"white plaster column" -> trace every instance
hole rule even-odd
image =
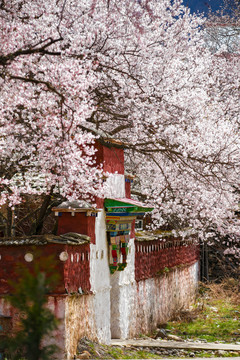
[[[123,339],[128,339],[129,335],[130,324],[134,315],[135,311],[134,307],[135,303],[136,290],[135,271],[135,246],[134,239],[130,239],[129,243],[129,247],[127,259],[127,265],[124,271],[119,272],[119,308],[120,330],[119,337]]]
[[[90,244],[90,277],[91,289],[94,295],[94,310],[95,322],[97,331],[98,341],[106,344],[110,343],[111,338],[110,325],[110,274],[108,260],[108,250],[106,234],[105,211],[101,210],[96,218],[95,226],[96,244]]]
[[[110,174],[110,175],[107,179],[105,184],[106,188],[107,196],[105,197],[112,198],[125,198],[125,176],[120,174]]]

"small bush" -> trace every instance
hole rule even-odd
[[[43,341],[47,336],[51,336],[52,331],[57,328],[57,320],[52,312],[46,307],[47,301],[47,295],[50,291],[52,287],[55,287],[59,277],[50,270],[54,268],[53,259],[49,257],[43,261],[41,256],[41,261],[36,261],[31,269],[19,264],[17,271],[18,281],[14,282],[9,282],[13,290],[13,295],[8,297],[8,300],[13,307],[19,310],[20,316],[19,330],[14,334],[8,337],[5,346],[7,357],[10,360],[18,360],[22,359],[31,360],[52,360],[57,348],[55,345],[44,346]]]

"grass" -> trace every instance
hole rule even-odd
[[[183,338],[200,339],[204,339],[210,342],[220,341],[229,342],[233,342],[240,341],[240,304],[239,285],[234,279],[229,279],[219,284],[200,285],[200,296],[190,311],[181,311],[175,315],[171,322],[167,323],[167,328],[174,334],[181,336]]]

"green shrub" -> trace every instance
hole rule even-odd
[[[52,312],[46,307],[47,301],[47,295],[53,287],[55,287],[59,277],[50,269],[54,269],[53,259],[49,257],[43,260],[43,256],[41,259],[36,259],[32,268],[30,269],[23,265],[19,265],[17,271],[18,281],[9,281],[13,291],[13,295],[9,296],[8,300],[13,307],[19,310],[20,316],[20,330],[16,333],[8,337],[5,345],[7,357],[7,359],[16,360],[24,359],[29,360],[52,360],[57,348],[55,345],[50,345],[44,346],[43,341],[46,337],[50,337],[52,332],[57,326],[57,320]]]

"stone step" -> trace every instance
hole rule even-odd
[[[182,349],[205,350],[214,350],[235,351],[240,351],[240,345],[233,344],[211,343],[184,342],[170,341],[165,340],[143,339],[122,340],[120,339],[111,339],[111,345],[114,346],[138,347],[154,347],[174,349]]]

